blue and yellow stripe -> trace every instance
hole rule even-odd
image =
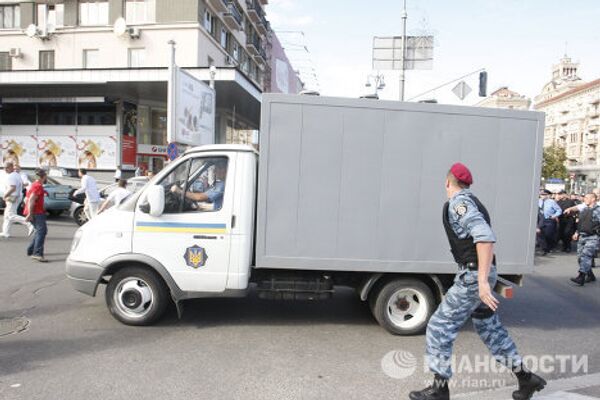
[[[226,224],[201,224],[187,223],[165,222],[136,222],[136,231],[143,232],[151,232],[155,233],[160,232],[189,233],[223,234],[226,234]]]

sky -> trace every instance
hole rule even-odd
[[[550,81],[552,65],[558,62],[566,52],[575,61],[580,62],[579,75],[584,81],[600,79],[600,0],[407,0],[408,21],[407,33],[417,35],[426,33],[435,35],[434,68],[428,71],[407,71],[406,76],[406,99],[446,82],[482,68],[488,70],[488,93],[504,86],[532,98],[539,94],[544,84]],[[365,88],[367,77],[378,73],[372,69],[372,42],[374,36],[400,36],[402,0],[270,0],[266,9],[268,18],[284,45],[294,67],[300,66],[307,70],[315,68],[321,94],[331,96],[354,97],[371,93],[373,89]],[[435,98],[442,103],[471,105],[481,100],[477,95],[478,74],[464,80],[474,91],[462,102],[450,91],[456,83],[430,93],[420,98]],[[379,93],[381,99],[397,100],[399,96],[399,75],[397,71],[378,71],[385,76],[386,88]],[[301,50],[303,45],[307,46],[308,52]]]

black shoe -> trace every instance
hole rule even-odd
[[[596,280],[596,278],[593,272],[593,271],[590,270],[586,275],[585,278],[585,283],[595,282]]]
[[[449,390],[448,385],[448,380],[437,376],[434,379],[433,384],[424,389],[420,391],[414,391],[409,393],[409,398],[412,400],[449,400],[450,398]]]
[[[546,381],[540,377],[531,372],[521,371],[514,374],[517,376],[518,381],[518,385],[519,389],[513,392],[512,396],[514,400],[529,400],[535,392],[541,391],[546,386]]]
[[[580,286],[583,286],[585,282],[586,278],[586,274],[582,273],[584,272],[579,272],[578,276],[570,279],[571,281]]]

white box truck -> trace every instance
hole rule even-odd
[[[496,248],[499,274],[513,282],[533,270],[538,193],[542,152],[543,114],[534,112],[366,100],[268,94],[263,96],[260,155],[252,147],[237,145],[212,145],[191,149],[160,172],[139,192],[77,230],[67,262],[67,276],[77,290],[94,296],[100,284],[107,284],[105,296],[110,313],[121,322],[133,325],[148,325],[160,318],[170,300],[179,306],[183,300],[203,297],[242,296],[255,289],[261,298],[289,300],[296,299],[320,300],[330,297],[338,286],[354,287],[361,299],[368,302],[377,321],[393,334],[412,334],[422,331],[450,284],[456,271],[442,225],[442,209],[445,199],[444,180],[450,165],[458,160],[469,166],[475,177],[474,190],[490,212],[499,242]]]

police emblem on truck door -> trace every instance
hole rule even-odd
[[[199,246],[195,245],[194,246],[187,248],[184,257],[187,265],[191,267],[196,269],[205,265],[208,257],[207,256],[205,249]]]

